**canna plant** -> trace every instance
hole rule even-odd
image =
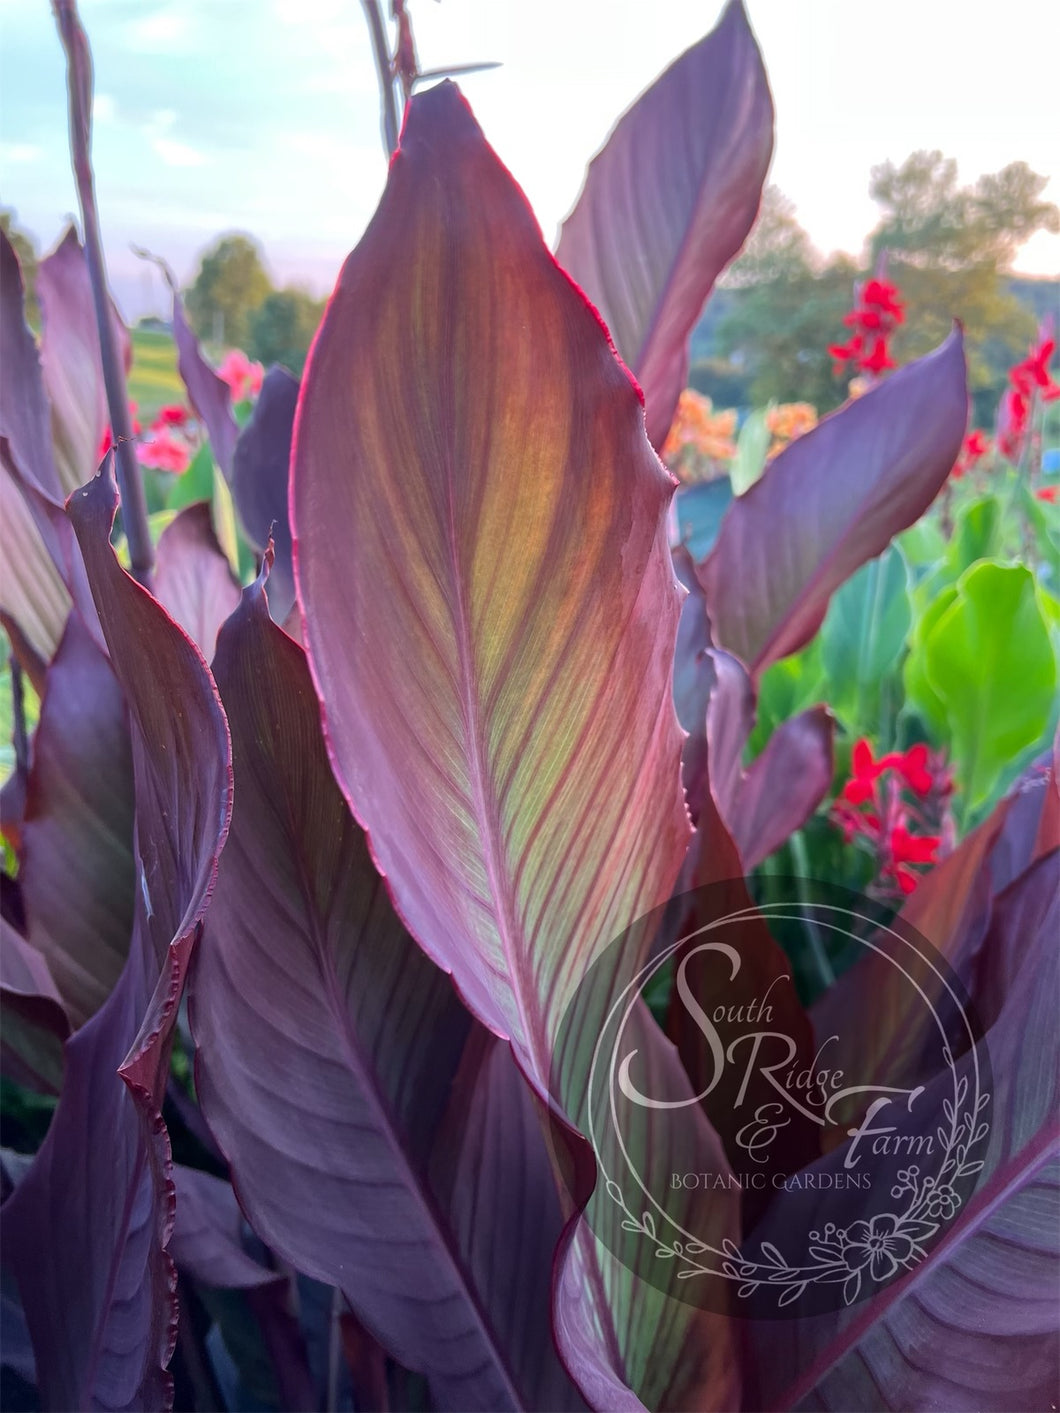
[[[1060,817],[1056,753],[1042,752],[995,809],[902,899],[900,919],[929,938],[975,1002],[983,1031],[956,1060],[967,1068],[989,1049],[996,1112],[972,1196],[926,1260],[855,1308],[758,1322],[687,1301],[676,1259],[649,1279],[604,1174],[615,1155],[592,1141],[585,1059],[614,995],[659,942],[646,917],[701,921],[705,888],[749,908],[748,875],[809,820],[831,791],[835,718],[823,702],[790,711],[748,762],[763,684],[816,641],[836,592],[921,517],[946,482],[965,435],[967,396],[960,333],[791,442],[726,510],[708,553],[668,542],[673,481],[659,459],[686,379],[688,335],[715,280],[751,229],[771,151],[773,110],[761,59],[739,0],[618,122],[551,254],[524,198],[451,81],[412,94],[379,210],[343,269],[301,380],[270,368],[246,420],[191,335],[174,287],[173,327],[203,463],[202,498],[174,509],[156,545],[136,491],[119,325],[106,297],[87,155],[92,70],[72,2],[61,0],[86,248],[71,234],[40,269],[40,344],[25,325],[18,258],[1,235],[3,610],[19,684],[40,696],[39,720],[4,791],[2,1065],[23,1117],[3,1158],[4,1390],[45,1408],[281,1407],[578,1409],[940,1406],[1040,1407],[1053,1387],[1056,1158],[1056,879]],[[739,1156],[732,1115],[701,1095],[705,1050],[667,994],[632,1013],[642,1071],[691,1109],[681,1133],[650,1116],[637,1131],[637,1160],[680,1218],[705,1198],[667,1180],[692,1159],[726,1172]],[[789,986],[784,1017],[803,1061],[835,1010],[856,1018],[878,1084],[902,1080],[918,1024],[871,956],[850,967],[809,1009]],[[709,1233],[723,1247],[791,1229],[792,1195],[744,1201],[736,1184],[709,1195]],[[760,919],[746,930],[755,979],[789,978],[797,967]],[[843,1155],[800,1131],[787,1171],[828,1171]],[[860,751],[867,792],[874,786],[884,763]],[[402,5],[404,65],[416,61]]]

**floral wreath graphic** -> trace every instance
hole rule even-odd
[[[958,1076],[949,1044],[944,1044],[941,1051],[954,1082],[953,1098],[942,1101],[943,1122],[935,1130],[943,1152],[937,1173],[923,1174],[916,1163],[898,1171],[890,1196],[896,1200],[907,1198],[901,1211],[877,1214],[840,1228],[831,1222],[809,1233],[811,1264],[792,1265],[773,1243],[762,1241],[759,1260],[749,1259],[729,1238],[718,1248],[693,1236],[662,1210],[637,1177],[619,1132],[612,1090],[610,1111],[623,1155],[645,1198],[669,1225],[677,1227],[684,1239],[664,1240],[659,1234],[654,1213],[646,1208],[639,1217],[629,1207],[618,1182],[608,1173],[590,1120],[590,1137],[609,1199],[623,1212],[622,1230],[643,1236],[654,1245],[656,1259],[676,1261],[679,1281],[712,1275],[737,1284],[737,1297],[744,1299],[763,1287],[777,1292],[777,1309],[793,1304],[812,1284],[842,1284],[843,1303],[850,1305],[860,1297],[866,1276],[875,1286],[887,1283],[899,1272],[913,1269],[927,1254],[924,1244],[955,1216],[963,1201],[954,1184],[978,1174],[984,1163],[971,1154],[987,1137],[990,1125],[982,1116],[991,1096],[980,1088],[980,1069],[973,1052],[974,1085],[970,1096],[968,1075]],[[637,997],[646,981],[688,938],[680,939],[647,965],[621,993],[602,1031],[598,1049],[614,1015],[632,989]],[[707,926],[701,933],[754,913],[785,917],[773,907],[746,909]],[[909,946],[908,940],[888,927],[887,932]],[[597,1056],[595,1052],[589,1083],[592,1088]],[[948,981],[937,973],[952,997]]]

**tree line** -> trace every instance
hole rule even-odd
[[[899,286],[906,303],[906,321],[893,338],[892,351],[900,363],[921,355],[943,340],[955,317],[964,325],[976,424],[990,426],[1011,365],[1023,357],[1041,321],[1049,316],[1060,326],[1060,280],[1013,277],[1010,268],[1018,248],[1038,230],[1060,230],[1060,210],[1041,196],[1048,180],[1018,161],[967,186],[959,183],[956,163],[938,151],[917,151],[899,165],[888,162],[871,170],[870,193],[882,213],[859,262],[844,253],[822,258],[796,219],[793,203],[775,187],[766,188],[759,220],[743,252],[723,278],[693,336],[691,384],[723,407],[806,400],[825,413],[847,396],[847,379],[835,374],[827,345],[841,340],[855,282],[885,263],[887,279]]]
[[[899,165],[888,162],[871,170],[870,193],[881,212],[859,261],[844,253],[822,258],[797,220],[793,203],[774,186],[765,190],[760,216],[746,246],[710,299],[692,338],[691,385],[712,398],[716,406],[744,408],[773,401],[810,401],[823,413],[839,405],[847,395],[846,378],[836,375],[827,347],[841,337],[855,282],[885,262],[887,279],[898,285],[906,302],[906,320],[893,339],[893,351],[900,362],[919,356],[941,342],[956,316],[964,325],[976,424],[990,427],[1010,367],[1023,356],[1041,321],[1050,315],[1060,327],[1060,279],[1015,278],[1010,271],[1017,250],[1035,231],[1060,231],[1060,210],[1041,196],[1048,180],[1020,161],[961,186],[956,162],[937,151],[917,151]],[[273,286],[259,242],[245,233],[227,233],[205,250],[185,297],[189,318],[198,335],[213,348],[239,347],[265,365],[278,361],[300,375],[325,303],[301,288]],[[33,244],[13,224],[13,212],[1,211],[0,220],[16,240],[32,292]]]

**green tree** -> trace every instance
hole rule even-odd
[[[770,400],[784,401],[809,400],[823,412],[837,406],[846,397],[846,382],[835,379],[826,346],[842,332],[842,316],[850,307],[858,266],[844,255],[823,263],[796,218],[794,204],[774,185],[765,189],[759,218],[743,251],[722,279],[724,309],[712,330],[711,356],[693,365],[692,384],[725,406],[733,371],[742,370],[748,402],[759,406]]]
[[[915,152],[899,166],[889,162],[873,169],[870,193],[882,209],[882,217],[870,240],[871,264],[885,251],[889,277],[900,287],[907,302],[907,319],[893,343],[898,356],[906,360],[924,353],[946,336],[953,318],[961,319],[967,339],[970,380],[978,423],[989,424],[1005,383],[1008,366],[1022,357],[1035,333],[1035,316],[1012,292],[1009,271],[1018,247],[1038,230],[1060,230],[1060,210],[1041,196],[1047,180],[1019,161],[963,187],[959,183],[956,163],[937,150]]]
[[[297,288],[288,288],[268,294],[251,317],[247,347],[249,355],[264,364],[281,363],[296,374],[301,375],[309,347],[323,314],[324,302]]]
[[[217,345],[244,347],[249,336],[250,318],[273,289],[264,265],[260,247],[247,235],[235,233],[221,237],[203,256],[198,273],[187,294],[186,301],[190,322],[200,337]]]

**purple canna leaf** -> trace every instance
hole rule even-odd
[[[299,382],[288,370],[276,364],[267,371],[255,407],[235,446],[231,478],[232,497],[246,533],[261,551],[272,537],[275,557],[265,588],[274,620],[282,624],[294,606],[295,599],[288,511],[291,448]]]
[[[44,651],[55,630],[58,594],[53,580],[46,573],[39,602],[29,576],[40,558],[40,550],[28,532],[24,536],[25,516],[15,513],[8,517],[9,477],[21,493],[40,542],[94,636],[103,641],[79,548],[64,511],[64,495],[52,448],[49,409],[36,345],[24,318],[24,295],[22,277],[16,254],[6,234],[0,230],[0,365],[5,370],[0,382],[0,476],[4,478],[2,536],[5,550],[11,544],[11,560],[24,588],[10,608],[17,620],[19,601],[30,610],[22,627],[38,651]],[[3,607],[8,608],[9,593],[5,583]]]
[[[750,872],[806,822],[825,796],[832,782],[834,719],[826,706],[813,707],[780,724],[774,731],[761,754],[744,770],[743,756],[755,719],[756,696],[752,681],[738,659],[720,650],[712,651],[716,683],[710,699],[706,723],[711,785],[717,806],[738,848],[745,872]]]
[[[715,546],[699,571],[716,642],[740,658],[755,677],[772,662],[800,649],[821,626],[831,594],[862,564],[881,553],[894,535],[917,520],[944,484],[960,449],[969,410],[962,337],[957,329],[935,352],[899,370],[880,386],[826,418],[780,453],[746,494],[736,499],[725,514]]]
[[[404,1364],[425,1373],[446,1408],[572,1406],[551,1350],[547,1299],[551,1250],[561,1225],[545,1151],[509,1054],[492,1055],[483,1035],[459,1069],[460,1099],[442,1116],[470,1023],[447,978],[428,961],[399,922],[329,767],[305,653],[271,621],[260,582],[250,588],[220,636],[214,667],[232,729],[236,791],[232,830],[193,974],[190,1007],[197,1048],[197,1087],[207,1120],[232,1168],[236,1191],[258,1234],[288,1261],[315,1278],[341,1287],[360,1319]],[[518,1202],[537,1212],[541,1225],[527,1225]],[[440,1197],[428,1187],[429,1165],[435,1165]],[[489,1210],[497,1216],[480,1227],[470,1218]],[[448,1164],[461,1176],[446,1186]]]
[[[36,1090],[58,1094],[61,1087],[63,1067],[62,1044],[70,1032],[69,1021],[53,978],[43,957],[21,935],[7,917],[0,917],[0,1044],[4,1058],[4,1071]]]
[[[136,882],[133,848],[134,787],[128,716],[123,695],[109,662],[74,611],[47,676],[28,783],[20,856],[20,881],[26,914],[27,940],[47,963],[74,1028],[83,1024],[106,1000],[123,970],[132,935]]]
[[[165,270],[173,296],[172,321],[178,356],[178,371],[187,391],[192,408],[206,429],[214,459],[226,479],[230,479],[238,431],[232,408],[229,387],[203,357],[197,340],[187,321],[179,294],[171,274]]]
[[[17,481],[0,455],[0,555],[3,561],[3,573],[0,577],[0,611],[12,621],[42,665],[50,661],[58,646],[70,609],[70,598],[61,576],[51,557]],[[24,655],[16,650],[21,662]]]
[[[519,1061],[545,1093],[550,1039],[581,975],[621,928],[665,898],[682,859],[689,834],[679,782],[680,739],[669,682],[679,602],[662,523],[672,486],[644,438],[636,395],[590,308],[548,255],[524,198],[492,153],[454,85],[445,83],[413,99],[381,207],[344,271],[313,350],[301,397],[294,460],[295,557],[311,664],[323,702],[333,760],[406,921],[486,1024],[512,1040]],[[417,390],[414,405],[391,395],[397,377]]]
[[[214,531],[209,503],[199,502],[182,509],[163,532],[158,542],[154,591],[160,603],[200,648],[207,660],[212,659],[219,629],[239,603],[240,589]]]
[[[60,484],[67,495],[85,483],[97,470],[101,440],[110,425],[91,282],[85,255],[74,228],[70,225],[56,250],[40,262],[37,273],[37,291],[42,313],[40,356],[44,388],[51,410],[51,430],[54,459]],[[127,330],[111,304],[115,344],[127,375],[131,364],[131,346]]]
[[[556,257],[599,309],[618,350],[644,389],[648,434],[654,446],[662,446],[687,377],[689,335],[718,276],[744,243],[754,221],[773,147],[773,106],[762,61],[740,0],[730,0],[717,28],[677,60],[623,116],[590,167],[583,190],[562,231]]]
[[[212,1174],[177,1164],[172,1173],[175,1197],[175,1220],[169,1249],[176,1266],[206,1286],[229,1289],[253,1289],[280,1284],[284,1277],[260,1264],[245,1251],[240,1239],[242,1215],[230,1184]]]
[[[591,309],[547,253],[525,200],[494,156],[453,84],[414,96],[380,210],[345,269],[313,349],[299,404],[292,487],[296,576],[334,767],[368,834],[402,916],[489,1028],[511,1039],[518,1062],[542,1099],[548,1096],[553,1046],[581,978],[620,932],[667,897],[685,854],[688,830],[679,774],[681,740],[670,695],[673,648],[679,605],[663,523],[672,485],[649,448],[635,392]],[[593,1278],[557,1276],[557,1302],[586,1304],[577,1326],[594,1345],[563,1357],[607,1386],[648,1378],[642,1356],[665,1318],[678,1381],[695,1358],[691,1308],[666,1317],[667,1296],[602,1273],[589,1234],[578,1229],[563,1254]],[[616,962],[648,949],[646,932],[604,969],[601,996]],[[416,390],[414,400],[393,398],[396,383]],[[585,1078],[562,1073],[561,1095]],[[573,1191],[576,1209],[589,1197],[581,1182]],[[565,1130],[559,1147],[581,1142]]]
[[[172,1222],[169,1142],[160,1113],[176,1009],[226,833],[231,802],[229,747],[225,719],[202,657],[156,602],[120,568],[108,541],[117,497],[113,485],[101,476],[71,498],[70,508],[114,666],[130,713],[136,792],[137,905],[132,946],[122,977],[101,1009],[67,1042],[65,1079],[60,1102],[32,1169],[2,1209],[4,1257],[14,1269],[35,1350],[42,1404],[67,1408],[161,1408],[172,1402],[167,1366],[175,1338],[174,1272],[167,1248]]]
[[[993,901],[990,922],[981,944],[979,997],[995,1012],[983,1040],[993,1072],[988,1135],[980,1152],[979,1186],[960,1209],[940,1244],[909,1273],[869,1301],[828,1320],[800,1318],[753,1331],[751,1354],[764,1406],[846,1409],[853,1407],[985,1407],[1010,1410],[1047,1407],[1060,1377],[1055,1329],[1060,1222],[1060,1062],[1055,1021],[1055,998],[1058,985],[1056,936],[1060,930],[1060,856],[1054,851],[1031,865]],[[946,1072],[919,1099],[920,1133],[932,1134],[944,1115],[944,1097],[954,1091]],[[770,1213],[778,1231],[787,1230],[783,1198]],[[959,1060],[959,1071],[968,1075],[974,1051]],[[826,1216],[836,1218],[834,1196]],[[842,1159],[842,1149],[829,1162],[833,1166]]]

